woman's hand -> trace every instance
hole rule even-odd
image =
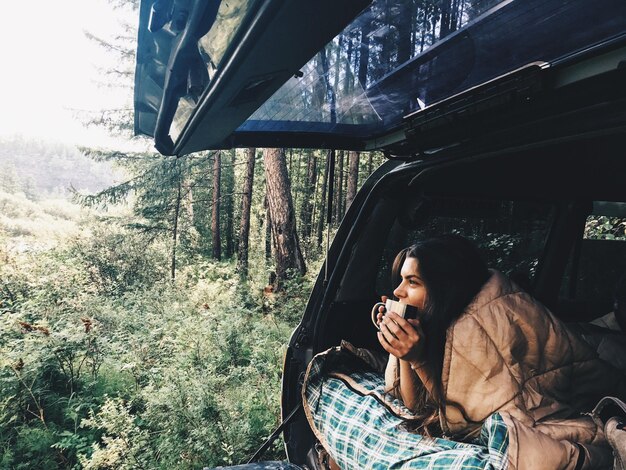
[[[378,332],[378,340],[386,351],[399,359],[413,363],[424,362],[424,345],[425,341],[424,334],[419,319],[405,319],[393,312],[389,312],[384,315],[379,311],[378,318],[378,322],[380,326],[380,332]]]
[[[383,306],[379,306],[378,309],[377,319],[377,323],[380,329],[380,326],[384,316],[385,309]],[[385,304],[388,298],[387,296],[381,296],[381,301],[384,305]]]

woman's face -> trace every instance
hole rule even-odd
[[[400,283],[393,293],[398,298],[400,302],[416,307],[421,311],[424,309],[427,295],[425,286],[420,276],[418,266],[417,258],[407,257],[402,265],[400,274],[402,279]]]

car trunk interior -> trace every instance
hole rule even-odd
[[[623,156],[623,135],[603,136],[588,140],[559,143],[543,148],[508,151],[503,154],[470,157],[461,161],[433,164],[410,163],[381,182],[377,189],[382,195],[371,208],[364,206],[353,241],[349,239],[340,257],[349,257],[325,323],[329,334],[320,334],[319,350],[338,343],[341,334],[348,333],[356,340],[361,336],[371,337],[371,331],[365,332],[355,324],[370,330],[369,308],[353,308],[358,303],[371,304],[383,294],[389,295],[392,289],[388,281],[382,281],[381,267],[387,271],[396,249],[411,243],[407,236],[425,236],[435,228],[463,233],[481,243],[480,237],[490,233],[509,233],[515,243],[528,243],[530,236],[535,238],[537,260],[530,273],[529,266],[511,266],[512,251],[496,253],[507,247],[496,247],[484,250],[493,267],[518,275],[518,280],[567,321],[569,312],[559,310],[558,300],[566,267],[572,264],[573,247],[582,242],[585,219],[593,211],[593,201],[625,201],[626,160]],[[435,227],[427,228],[434,218],[441,219]],[[363,299],[364,292],[369,294],[367,299]]]
[[[370,316],[372,305],[393,291],[390,269],[395,253],[419,238],[446,232],[459,233],[475,240],[487,258],[490,267],[504,271],[566,322],[590,321],[611,311],[613,286],[621,273],[626,272],[626,242],[584,238],[586,219],[592,213],[601,214],[608,206],[617,215],[626,218],[626,186],[623,181],[626,170],[622,133],[554,143],[540,147],[529,146],[483,155],[473,155],[463,158],[443,156],[434,161],[408,163],[391,172],[379,182],[362,205],[345,215],[348,222],[353,217],[350,232],[341,246],[334,246],[330,253],[336,260],[319,312],[304,316],[303,325],[311,332],[312,342],[307,349],[306,357],[347,340],[357,346],[381,351]],[[286,435],[293,462],[302,461],[307,424],[304,418],[295,422]],[[289,446],[297,438],[299,444]]]

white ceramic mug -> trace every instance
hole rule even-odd
[[[381,302],[376,303],[373,307],[371,313],[372,322],[377,329],[380,330],[380,328],[377,322],[377,315],[379,312],[379,307],[383,306],[386,312],[393,312],[400,316],[404,318],[408,308],[411,306],[391,299],[387,299],[385,303]]]

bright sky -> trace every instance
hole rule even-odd
[[[25,135],[81,144],[111,145],[115,141],[108,139],[102,131],[85,129],[76,117],[76,110],[93,110],[128,105],[132,97],[97,86],[96,82],[100,73],[98,67],[105,67],[112,62],[104,50],[85,37],[84,31],[89,31],[100,37],[115,34],[119,27],[118,17],[125,15],[129,23],[135,23],[137,14],[129,11],[116,11],[104,0],[11,0],[2,3],[2,25],[0,29],[0,52],[2,59],[2,71],[0,75],[0,136],[18,133]]]

